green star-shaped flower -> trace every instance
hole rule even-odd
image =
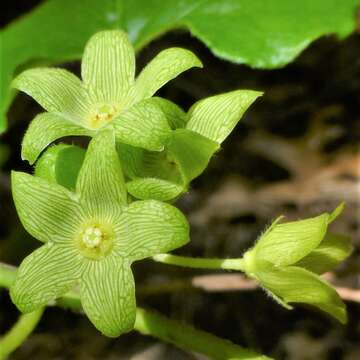
[[[281,304],[287,308],[291,308],[290,303],[305,303],[316,307],[323,311],[328,313],[343,323],[347,320],[345,305],[335,290],[318,275],[331,270],[351,253],[351,241],[347,236],[333,235],[326,235],[328,225],[341,213],[344,205],[340,205],[332,214],[326,213],[316,217],[288,223],[279,224],[279,217],[262,236],[252,249],[245,253],[245,270],[248,275],[254,278]]]
[[[131,265],[135,261],[163,252],[169,251],[185,244],[189,239],[189,231],[187,221],[180,211],[171,205],[152,200],[128,203],[126,190],[120,163],[116,151],[114,133],[109,129],[104,129],[93,138],[88,149],[76,183],[76,192],[71,192],[66,188],[37,177],[20,172],[13,172],[12,177],[13,196],[20,219],[27,231],[33,236],[45,244],[28,256],[22,263],[19,269],[17,278],[11,289],[11,296],[13,301],[22,312],[29,312],[57,298],[78,285],[83,308],[88,317],[99,330],[108,336],[117,336],[132,329],[135,319],[135,291]]]
[[[81,66],[82,81],[74,75],[64,69],[50,68],[37,68],[24,71],[13,81],[12,86],[30,95],[48,112],[40,114],[33,120],[23,140],[22,158],[34,163],[41,151],[52,142],[60,137],[76,135],[93,136],[101,129],[111,124],[114,128],[117,140],[131,145],[145,148],[154,151],[161,151],[163,147],[163,138],[167,136],[170,129],[165,117],[161,110],[151,98],[154,93],[167,82],[189,68],[203,66],[198,58],[190,51],[179,48],[170,48],[161,52],[144,68],[135,81],[135,54],[126,34],[119,30],[101,31],[92,37],[86,45]]]

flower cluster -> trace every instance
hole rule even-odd
[[[57,139],[66,136],[94,136],[104,127],[111,127],[114,131],[127,182],[127,187],[130,194],[139,199],[154,199],[169,201],[187,190],[188,184],[205,169],[211,157],[219,148],[221,143],[228,135],[251,104],[260,96],[261,92],[249,90],[239,90],[207,98],[196,103],[187,114],[175,104],[165,99],[151,96],[164,84],[189,68],[202,66],[200,60],[190,51],[179,48],[171,48],[160,52],[140,73],[135,80],[135,56],[133,48],[124,32],[115,30],[99,32],[91,38],[85,48],[81,66],[82,81],[66,70],[53,68],[39,68],[26,70],[13,80],[12,86],[30,95],[42,105],[47,112],[39,114],[32,122],[24,138],[22,146],[22,158],[34,164],[42,150]]]
[[[135,288],[131,268],[133,262],[178,248],[189,242],[189,227],[184,215],[176,208],[167,203],[186,191],[191,181],[203,172],[211,158],[248,108],[262,93],[250,90],[238,90],[204,99],[194,104],[187,113],[169,100],[153,96],[160,87],[187,69],[201,66],[199,59],[188,50],[173,48],[162,51],[135,77],[135,52],[124,32],[113,30],[96,33],[86,45],[81,66],[81,80],[64,69],[46,68],[25,70],[13,82],[14,87],[30,95],[42,105],[46,112],[39,114],[31,123],[22,143],[22,157],[32,164],[36,162],[35,176],[19,172],[12,173],[13,196],[21,222],[29,233],[44,244],[27,257],[20,266],[17,278],[11,289],[12,300],[22,312],[30,312],[56,299],[72,289],[79,292],[84,311],[96,327],[107,336],[117,336],[133,328],[136,313]],[[339,214],[339,209],[332,214],[324,214],[316,218],[288,224],[274,223],[244,258],[245,270],[286,307],[291,302],[310,303],[330,313],[341,321],[345,320],[345,308],[335,291],[315,274],[325,272],[348,255],[350,247],[348,240],[325,236],[327,225]],[[87,136],[91,138],[87,151],[73,145],[54,145],[41,154],[53,141],[66,136]]]

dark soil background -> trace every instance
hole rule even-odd
[[[353,256],[336,270],[336,283],[341,286],[360,290],[360,73],[360,39],[357,33],[341,42],[330,36],[314,42],[294,63],[281,69],[269,71],[255,70],[243,65],[237,65],[215,58],[203,44],[184,31],[175,31],[149,44],[138,56],[138,70],[162,49],[172,46],[186,47],[197,53],[204,64],[204,69],[189,71],[167,85],[158,94],[174,101],[186,109],[197,100],[217,93],[244,88],[263,90],[266,94],[253,105],[211,163],[207,171],[194,181],[190,191],[176,203],[188,215],[192,228],[192,242],[177,253],[196,256],[231,257],[240,256],[256,239],[273,218],[284,213],[290,220],[310,216],[333,209],[343,199],[347,204],[346,211],[332,227],[333,231],[351,234],[354,245]],[[345,327],[313,309],[298,307],[292,311],[286,311],[259,290],[205,291],[187,286],[189,279],[210,272],[185,270],[145,261],[134,265],[134,270],[139,291],[138,300],[139,305],[157,309],[163,313],[278,359],[303,360],[307,359],[352,360],[360,359],[360,302],[348,302],[349,322]],[[85,317],[59,308],[48,308],[36,330],[18,351],[13,354],[12,359],[155,359],[204,359],[196,354],[189,354],[133,332],[118,339],[109,339],[100,335]],[[0,166],[0,261],[16,265],[40,244],[27,235],[18,220],[10,194],[9,174],[11,169],[32,171],[20,158],[20,143],[30,120],[42,109],[26,95],[19,94],[8,113],[9,129],[0,139],[0,143],[8,147],[8,155]],[[0,291],[0,333],[4,333],[16,319],[18,312],[11,303],[6,291]],[[2,26],[33,7],[36,1],[18,1],[5,3],[1,21]],[[226,288],[226,278],[211,279],[212,287],[219,285]],[[72,71],[79,73],[79,62],[63,65]]]

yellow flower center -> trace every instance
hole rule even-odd
[[[81,228],[76,239],[77,246],[81,253],[86,257],[92,259],[98,260],[102,258],[108,254],[111,250],[113,246],[114,238],[114,233],[111,225],[101,222],[95,221],[91,221],[91,222],[84,224]]]
[[[82,240],[84,244],[87,248],[93,248],[98,247],[101,243],[103,238],[103,234],[100,228],[89,226],[84,232],[82,236]]]
[[[89,120],[89,124],[92,129],[98,129],[104,126],[110,122],[119,112],[119,110],[115,105],[109,104],[103,104],[99,106],[98,106],[94,113],[90,118]]]

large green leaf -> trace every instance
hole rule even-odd
[[[323,35],[335,33],[341,38],[352,32],[355,26],[355,10],[359,0],[276,0],[174,0],[170,1],[156,0],[135,0],[131,1],[119,0],[49,0],[32,12],[6,27],[0,34],[1,51],[0,116],[0,133],[6,129],[5,115],[13,95],[9,89],[9,84],[18,66],[36,60],[59,62],[66,60],[80,58],[85,42],[94,32],[108,28],[121,27],[128,31],[131,39],[137,49],[145,45],[155,37],[174,28],[185,27],[201,40],[218,56],[237,63],[246,63],[253,67],[272,68],[281,66],[291,61],[312,41]]]

